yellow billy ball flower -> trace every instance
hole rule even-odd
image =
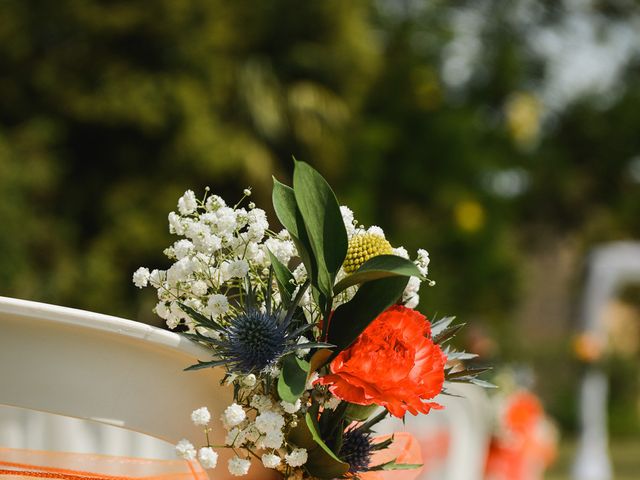
[[[354,272],[364,263],[371,258],[375,256],[393,253],[392,247],[388,241],[380,235],[366,233],[362,234],[354,235],[349,242],[347,253],[343,266],[345,272],[350,273]]]

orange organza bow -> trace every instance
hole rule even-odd
[[[207,474],[197,462],[190,462],[182,460],[157,460],[99,455],[0,448],[0,480],[39,479],[44,478],[66,480],[208,480]]]
[[[406,432],[398,432],[394,434],[394,441],[389,448],[374,453],[371,460],[370,465],[376,465],[381,464],[395,459],[400,464],[422,464],[422,456],[420,446],[414,437],[410,434]],[[362,480],[415,480],[421,473],[423,468],[407,470],[376,471],[360,473],[359,476]],[[376,442],[385,440],[391,436],[388,435],[375,438]]]

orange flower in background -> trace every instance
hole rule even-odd
[[[535,429],[537,424],[541,421],[544,416],[544,410],[540,401],[536,396],[529,392],[524,391],[513,394],[508,403],[505,413],[505,422],[508,428],[514,432],[523,435],[528,435]]]
[[[430,324],[424,315],[412,309],[401,306],[392,306],[376,318],[349,348],[341,352],[330,364],[331,373],[319,379],[317,383],[329,386],[330,391],[336,396],[351,403],[365,405],[376,404],[386,407],[393,416],[402,417],[407,411],[413,414],[429,412],[431,408],[442,408],[439,404],[427,401],[440,393],[443,386],[446,357],[438,345],[434,344],[430,337]]]

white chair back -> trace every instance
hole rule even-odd
[[[143,324],[111,316],[28,301],[0,297],[0,404],[40,412],[46,412],[115,426],[154,437],[173,444],[185,436],[197,440],[204,434],[191,424],[188,416],[193,409],[206,405],[213,412],[219,412],[229,401],[230,391],[219,386],[221,371],[209,369],[193,372],[181,371],[197,360],[210,358],[208,352],[177,334]],[[13,409],[0,409],[0,417],[5,419],[5,439],[12,438],[21,445],[6,445],[20,448],[25,442],[16,431],[30,422],[33,429],[42,429],[48,420],[64,430],[64,420],[49,420]],[[117,441],[118,435],[113,429],[101,430],[89,425],[81,433],[76,425],[75,433],[92,436],[95,444],[95,431],[107,439],[110,435]],[[63,430],[59,438],[72,436]],[[147,448],[142,440],[138,450]],[[14,434],[7,433],[13,427]]]

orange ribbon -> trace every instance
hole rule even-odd
[[[0,448],[0,480],[10,480],[30,478],[37,479],[47,478],[65,480],[208,480],[207,474],[197,462],[180,460],[158,460],[100,455]]]

